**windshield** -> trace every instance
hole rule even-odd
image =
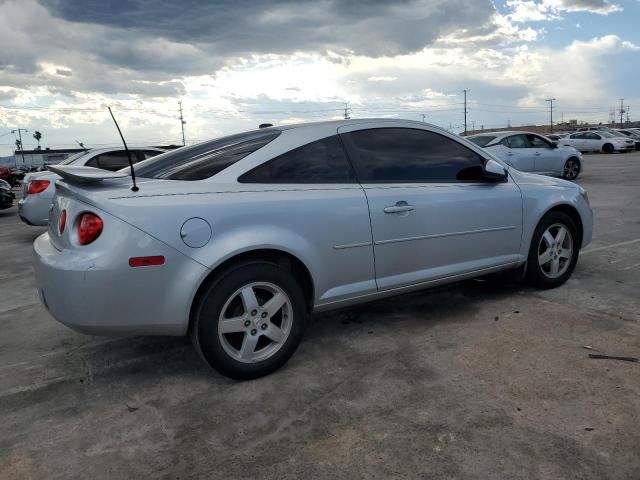
[[[58,163],[58,165],[68,165],[74,161],[78,159],[88,153],[90,153],[86,151],[81,151],[83,152],[78,152],[68,157],[64,160]]]
[[[183,180],[200,180],[211,177],[229,166],[261,148],[280,135],[280,130],[274,129],[262,129],[229,136],[187,147],[183,147],[154,157],[139,163],[135,168],[136,176],[146,178]],[[128,166],[121,171],[128,171]]]
[[[616,132],[615,133],[607,131],[598,131],[597,133],[606,138],[612,138],[624,136],[623,134]]]
[[[480,135],[482,136],[478,136],[468,137],[468,141],[469,140],[480,147],[484,147],[491,142],[497,138],[496,136]]]

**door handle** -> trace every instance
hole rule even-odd
[[[537,152],[536,151],[535,156],[540,156],[540,154],[541,153]]]
[[[396,203],[396,205],[384,207],[384,213],[390,214],[408,212],[412,211],[415,207],[409,204],[405,201],[400,201]]]
[[[513,153],[512,152],[508,152],[507,155],[509,156],[513,156]]]

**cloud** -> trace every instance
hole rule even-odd
[[[622,11],[622,7],[607,0],[544,0],[540,1],[530,0],[508,0],[504,3],[509,11],[507,17],[510,21],[518,23],[560,20],[562,12],[585,12],[603,15],[607,15],[615,12]]]

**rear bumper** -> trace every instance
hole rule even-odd
[[[148,237],[146,248],[152,247],[155,253],[166,257],[165,266],[132,268],[128,264],[128,257],[115,259],[114,255],[120,257],[122,252],[117,248],[110,254],[112,258],[98,257],[73,250],[57,250],[50,241],[49,234],[45,233],[34,241],[34,264],[36,283],[41,301],[50,314],[59,322],[79,332],[97,335],[183,335],[187,332],[189,316],[193,296],[201,279],[207,274],[208,269],[167,246]]]
[[[20,218],[26,223],[32,226],[47,226],[48,222],[48,216],[52,201],[52,197],[41,197],[37,195],[30,195],[18,201],[18,209]]]

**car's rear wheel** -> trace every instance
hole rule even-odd
[[[569,180],[575,180],[578,176],[580,172],[580,165],[579,161],[574,157],[570,157],[565,163],[563,170],[563,178]]]
[[[290,272],[274,263],[259,261],[253,261],[232,267],[214,280],[207,288],[196,306],[192,331],[192,339],[196,348],[207,363],[222,374],[231,378],[243,380],[257,378],[271,373],[279,368],[293,355],[303,336],[306,321],[305,298],[296,280]]]
[[[603,144],[602,151],[605,153],[610,154],[614,152],[614,148],[612,144],[608,143],[604,145]]]
[[[546,214],[538,225],[533,235],[527,262],[527,276],[532,283],[541,288],[554,288],[565,283],[571,275],[577,262],[579,249],[577,229],[572,219],[564,213],[557,211]]]

